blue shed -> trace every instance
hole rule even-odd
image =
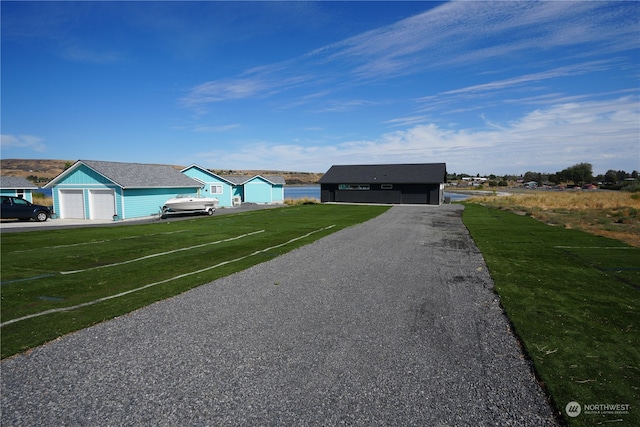
[[[171,166],[163,165],[80,160],[44,186],[52,189],[54,210],[60,218],[91,219],[127,219],[145,217],[156,215],[166,200],[180,194],[200,194],[201,184],[185,175]]]
[[[257,175],[243,182],[244,200],[246,202],[271,204],[284,202],[284,186],[285,182],[284,178],[277,176],[272,176],[264,177],[260,175]]]
[[[5,196],[20,197],[30,202],[33,202],[32,194],[32,190],[36,190],[39,188],[23,177],[5,176],[0,176],[0,195]]]

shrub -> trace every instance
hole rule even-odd
[[[624,185],[621,189],[621,191],[631,192],[636,193],[640,192],[640,183],[636,182],[633,183],[628,185]]]
[[[310,197],[302,197],[304,198],[299,198],[295,199],[289,198],[285,199],[284,202],[285,204],[290,206],[303,205],[308,205],[319,204],[321,203],[318,199]]]

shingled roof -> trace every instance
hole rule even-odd
[[[446,163],[424,163],[422,164],[391,164],[369,165],[335,165],[330,168],[319,181],[322,184],[376,183],[385,184],[403,184],[444,183],[446,180]]]
[[[164,188],[179,187],[199,187],[200,184],[171,166],[165,165],[115,162],[84,160],[78,160],[73,166],[62,173],[48,184],[47,187],[54,185],[61,178],[82,165],[85,165],[104,177],[123,188],[151,188],[160,187]]]
[[[22,177],[12,176],[0,176],[0,189],[37,189],[38,187],[26,179]]]
[[[241,185],[254,178],[259,177],[267,181],[272,184],[277,185],[277,184],[284,185],[285,183],[285,178],[281,176],[271,175],[254,175],[250,176],[246,175],[225,175],[220,177],[235,185]]]

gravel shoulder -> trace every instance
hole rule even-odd
[[[189,220],[196,218],[206,217],[206,214],[186,214],[179,213],[166,215],[165,217],[153,216],[115,221],[111,220],[66,219],[49,219],[45,222],[29,221],[22,221],[11,219],[4,219],[0,220],[0,234],[30,231],[37,231],[74,228],[105,227],[110,227],[124,225],[132,225]],[[281,208],[287,207],[282,204],[266,204],[244,203],[242,205],[230,208],[219,208],[213,215],[217,216],[233,214],[255,210]]]
[[[482,257],[462,223],[460,205],[429,206],[397,206],[369,222],[345,229],[280,257],[113,320],[91,327],[2,362],[2,425],[32,425],[412,425],[451,426],[506,425],[551,426],[558,424],[504,316]]]

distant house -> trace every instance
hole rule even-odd
[[[267,176],[257,175],[245,180],[242,184],[243,201],[246,202],[264,204],[275,204],[284,202],[284,189],[285,181],[283,177],[277,176]]]
[[[241,189],[234,181],[223,177],[197,165],[194,164],[181,170],[183,174],[199,182],[202,187],[200,193],[201,197],[217,198],[219,201],[219,207],[230,207],[234,205],[234,197],[241,197]]]
[[[199,194],[202,184],[187,176],[171,166],[163,165],[80,160],[44,186],[52,189],[54,210],[60,218],[93,219],[127,219],[151,216],[157,214],[166,200],[180,194]]]
[[[342,202],[396,204],[425,204],[438,205],[444,202],[444,184],[446,180],[446,163],[426,163],[424,164],[393,164],[371,165],[335,165],[330,168],[319,181],[321,188],[321,202]]]
[[[481,185],[487,181],[487,178],[483,177],[463,177],[462,179],[465,184],[475,186],[479,186]]]
[[[21,177],[7,176],[0,176],[0,195],[5,196],[19,197],[33,203],[32,191],[39,188],[26,179]]]
[[[182,173],[196,180],[202,184],[203,188],[200,195],[204,197],[216,197],[219,201],[219,207],[229,207],[241,203],[275,204],[284,202],[284,189],[285,181],[283,177],[279,176],[265,176],[257,175],[253,176],[227,175],[218,175],[200,166],[194,164],[182,170]]]

